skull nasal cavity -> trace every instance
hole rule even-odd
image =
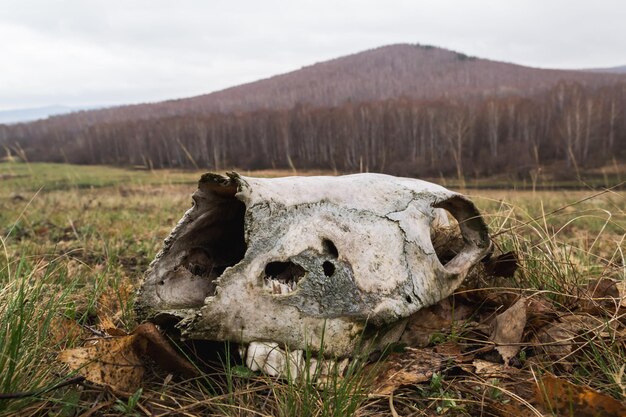
[[[328,261],[325,261],[322,266],[323,266],[323,270],[325,275],[329,277],[330,277],[334,274],[335,270],[335,268],[334,264]]]

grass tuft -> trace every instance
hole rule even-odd
[[[521,294],[550,307],[529,324],[513,367],[519,371],[514,380],[483,377],[451,362],[428,382],[398,389],[393,395],[383,398],[369,395],[376,366],[366,365],[365,357],[352,361],[344,375],[333,373],[321,384],[318,375],[307,372],[295,379],[275,379],[250,372],[227,344],[220,353],[221,362],[197,365],[206,372],[200,378],[184,380],[155,368],[147,372],[143,389],[128,399],[87,383],[44,391],[72,376],[55,358],[60,350],[78,346],[102,330],[103,322],[129,331],[137,325],[133,312],[133,291],[165,237],[188,206],[199,174],[173,171],[135,171],[106,167],[82,167],[69,165],[0,163],[0,276],[0,393],[35,393],[22,398],[0,399],[0,415],[77,415],[84,413],[116,415],[273,415],[281,416],[408,415],[477,415],[519,403],[532,411],[528,395],[517,389],[548,371],[579,385],[588,385],[621,401],[626,394],[624,308],[590,298],[589,286],[603,279],[626,282],[626,195],[612,190],[589,199],[591,191],[540,192],[482,190],[471,197],[485,215],[499,252],[515,251],[522,265],[512,278],[471,277],[454,300],[473,300],[471,317],[434,332],[428,346],[457,345],[477,358],[489,360],[488,323],[514,298]],[[573,314],[593,318],[590,325],[571,338],[572,352],[561,362],[546,356],[532,340],[542,327]]]

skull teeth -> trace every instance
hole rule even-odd
[[[296,281],[286,281],[281,279],[277,279],[266,277],[264,281],[264,290],[272,294],[279,295],[289,294],[295,290],[297,285]]]
[[[318,359],[312,358],[306,360],[303,350],[286,351],[279,347],[278,343],[272,342],[251,342],[248,347],[240,347],[240,354],[245,360],[246,366],[253,371],[260,371],[268,375],[273,376],[287,377],[291,379],[295,379],[300,375],[306,375],[317,378],[318,382],[322,382],[335,372],[339,375],[343,374],[348,364],[348,358],[338,361],[326,359]]]

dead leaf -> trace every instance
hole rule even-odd
[[[125,307],[125,303],[132,299],[135,289],[131,283],[124,281],[119,283],[116,288],[112,288],[100,295],[97,306],[97,315],[100,319],[101,322],[105,316],[115,322],[121,318]]]
[[[135,392],[140,387],[144,371],[143,364],[139,354],[142,349],[143,340],[135,335],[104,339],[97,339],[94,344],[79,348],[62,351],[58,357],[59,361],[66,363],[71,369],[79,371],[88,381],[102,385],[106,385],[118,391],[129,393]]]
[[[555,320],[558,314],[551,302],[543,297],[537,295],[527,298],[527,328],[534,329],[538,329]]]
[[[574,368],[568,360],[572,352],[574,340],[578,334],[586,330],[599,331],[603,329],[603,321],[595,317],[583,314],[570,314],[561,317],[558,321],[541,328],[533,338],[531,342],[535,349],[544,353],[559,364],[566,371],[570,371]]]
[[[550,314],[555,312],[554,307],[550,301],[542,297],[535,296],[527,299],[527,315],[533,315]]]
[[[508,309],[496,317],[493,326],[490,338],[496,345],[495,349],[499,352],[503,359],[505,364],[509,365],[509,360],[515,356],[520,349],[520,344],[526,323],[526,309],[527,299],[522,297]]]
[[[134,330],[133,334],[146,340],[146,354],[159,365],[163,369],[172,372],[180,373],[188,377],[198,376],[198,370],[193,365],[174,350],[166,338],[162,335],[154,324],[150,323],[143,323]]]
[[[623,280],[616,283],[616,288],[617,288],[620,299],[620,306],[626,308],[626,280]]]
[[[620,293],[617,286],[617,282],[607,278],[602,278],[589,283],[585,288],[581,302],[581,309],[590,314],[601,314],[607,311],[614,311],[620,304]]]
[[[468,319],[476,308],[468,305],[452,296],[444,299],[432,306],[433,312],[439,316],[451,322],[456,322]]]
[[[134,392],[140,387],[144,370],[142,356],[147,355],[165,370],[181,373],[189,377],[198,375],[196,368],[174,350],[165,337],[161,335],[156,326],[151,323],[144,323],[137,327],[131,334],[118,337],[96,339],[93,343],[80,348],[62,351],[58,357],[59,361],[66,363],[71,369],[76,370],[88,380],[94,383],[109,386],[118,391],[129,393]]]
[[[433,335],[449,329],[451,323],[450,321],[435,314],[431,308],[422,309],[410,316],[406,327],[399,342],[411,347],[425,347],[429,345]]]
[[[453,359],[459,358],[463,356],[461,347],[458,343],[451,341],[439,344],[433,347],[434,352],[449,358],[455,358]]]
[[[505,367],[501,364],[491,362],[480,359],[477,359],[472,362],[476,374],[482,377],[487,378],[499,378],[506,377],[508,374]]]
[[[536,417],[537,415],[534,411],[525,406],[518,403],[513,402],[509,403],[501,403],[492,400],[487,402],[486,407],[495,415],[501,417]]]
[[[518,258],[515,252],[510,251],[500,255],[492,257],[484,264],[485,272],[490,276],[508,278],[513,277],[515,272],[519,266]]]
[[[50,322],[49,329],[49,339],[53,345],[61,345],[64,347],[74,342],[78,339],[86,336],[85,330],[74,320],[69,319],[65,317],[56,317]]]
[[[476,374],[483,378],[487,379],[496,378],[501,379],[510,378],[515,374],[519,373],[519,369],[495,363],[480,359],[477,359],[472,362]]]
[[[622,403],[607,395],[598,392],[588,387],[575,385],[563,379],[547,374],[542,377],[540,383],[536,388],[535,398],[548,412],[556,412],[558,416],[568,417],[574,415],[577,417],[626,417],[626,406]]]
[[[125,331],[116,327],[116,326],[111,318],[107,316],[99,317],[99,325],[101,329],[109,335],[114,336],[125,336],[129,334]]]
[[[402,386],[415,384],[430,381],[434,373],[442,369],[445,357],[435,352],[431,349],[422,349],[406,348],[404,352],[392,354],[382,365],[382,369],[372,385],[373,389],[371,394],[380,395],[390,395],[397,389]]]
[[[453,324],[455,322],[464,320],[471,316],[473,309],[461,302],[454,302],[451,296],[428,308],[421,309],[409,317],[405,330],[401,337],[400,342],[410,347],[425,347],[429,345],[433,336],[437,333],[447,332]]]

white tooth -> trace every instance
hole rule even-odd
[[[340,361],[328,360],[319,360],[311,357],[309,368],[309,375],[313,377],[317,376],[318,378],[323,379],[334,374],[336,372],[338,376],[342,376],[349,363],[348,357]]]
[[[310,358],[309,365],[309,376],[312,378],[316,376],[317,375],[318,363],[317,359],[313,358]]]
[[[263,372],[268,375],[273,376],[278,376],[284,374],[285,370],[286,362],[286,352],[280,349],[276,343],[267,343],[274,347],[269,351],[265,362],[262,368]]]
[[[277,343],[271,342],[253,342],[248,346],[246,360],[246,366],[253,371],[261,370],[264,373],[270,376],[288,376],[292,379],[297,378],[301,371],[304,364],[304,354],[302,350],[295,350],[288,353],[281,349]]]
[[[278,344],[270,342],[251,342],[248,348],[246,359],[246,366],[253,371],[264,370],[266,364],[268,360],[268,356],[273,350],[278,349]]]
[[[280,284],[281,294],[288,294],[290,291],[290,289],[288,285],[286,284]]]
[[[319,373],[320,377],[326,377],[330,375],[331,375],[331,373],[333,361],[324,359],[319,361],[320,367],[320,369]]]
[[[303,367],[304,363],[304,354],[303,350],[294,350],[289,353],[289,377],[292,379],[296,379],[300,373]]]
[[[339,362],[336,363],[336,368],[338,375],[343,375],[349,363],[349,358],[345,358]]]

